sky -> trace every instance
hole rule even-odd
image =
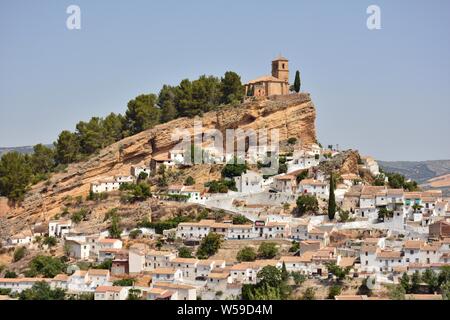
[[[53,142],[62,130],[74,130],[76,123],[94,116],[105,116],[111,112],[124,113],[128,101],[141,93],[158,93],[163,84],[177,85],[184,78],[194,79],[203,74],[221,76],[229,70],[239,73],[244,82],[270,72],[271,60],[281,53],[290,60],[291,83],[296,69],[301,71],[302,90],[310,93],[317,109],[316,125],[318,138],[323,145],[338,144],[340,148],[351,148],[381,160],[427,160],[450,159],[450,0],[413,1],[409,0],[378,0],[245,1],[223,0],[164,1],[50,0],[0,0],[0,148]],[[73,4],[81,8],[81,30],[70,30],[66,27],[67,7]],[[381,10],[381,30],[369,30],[366,25],[368,5],[377,4]]]

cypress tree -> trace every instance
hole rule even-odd
[[[295,76],[294,87],[295,92],[299,93],[300,92],[301,82],[300,77],[300,73],[297,69]]]
[[[336,204],[334,190],[335,189],[334,184],[333,177],[333,173],[331,170],[330,177],[330,189],[328,203],[328,216],[330,220],[333,220],[335,218],[336,208]]]

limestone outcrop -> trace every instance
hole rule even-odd
[[[64,200],[68,197],[86,196],[89,192],[90,184],[97,180],[117,175],[128,175],[132,165],[147,163],[156,155],[169,151],[177,143],[172,141],[171,136],[175,128],[188,129],[192,134],[194,119],[189,118],[180,118],[163,124],[124,139],[107,147],[91,157],[86,161],[69,165],[64,172],[55,174],[47,181],[33,186],[26,196],[22,204],[15,208],[10,208],[6,214],[0,215],[0,237],[20,231],[24,227],[38,221],[46,221],[61,211]],[[316,116],[315,107],[308,93],[303,93],[283,96],[277,96],[249,101],[236,105],[230,105],[204,114],[201,118],[203,130],[215,128],[223,132],[227,129],[278,129],[281,141],[294,137],[306,145],[316,142],[315,120]]]

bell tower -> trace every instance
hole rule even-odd
[[[272,76],[279,79],[284,81],[289,82],[289,72],[288,59],[285,58],[280,55],[276,59],[272,61]]]

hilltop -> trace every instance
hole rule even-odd
[[[316,133],[315,126],[316,110],[309,94],[302,93],[291,95],[252,99],[243,103],[225,106],[216,111],[204,113],[202,117],[190,118],[184,117],[162,124],[121,140],[105,148],[85,161],[69,165],[64,172],[54,174],[47,180],[34,185],[26,195],[24,200],[18,207],[6,209],[2,206],[3,210],[0,214],[0,226],[9,233],[13,233],[38,221],[47,221],[62,211],[64,200],[68,198],[85,197],[89,192],[90,184],[99,179],[116,175],[129,175],[131,166],[149,162],[154,157],[170,150],[176,143],[171,140],[171,136],[175,128],[186,129],[192,134],[194,120],[202,120],[203,130],[215,128],[225,133],[225,129],[235,129],[240,128],[244,130],[252,129],[256,130],[264,128],[268,130],[279,129],[280,141],[285,141],[291,138],[296,138],[304,144],[311,144],[316,142]],[[206,167],[202,170],[198,170],[196,179],[198,183],[203,183],[215,177],[211,167]]]

